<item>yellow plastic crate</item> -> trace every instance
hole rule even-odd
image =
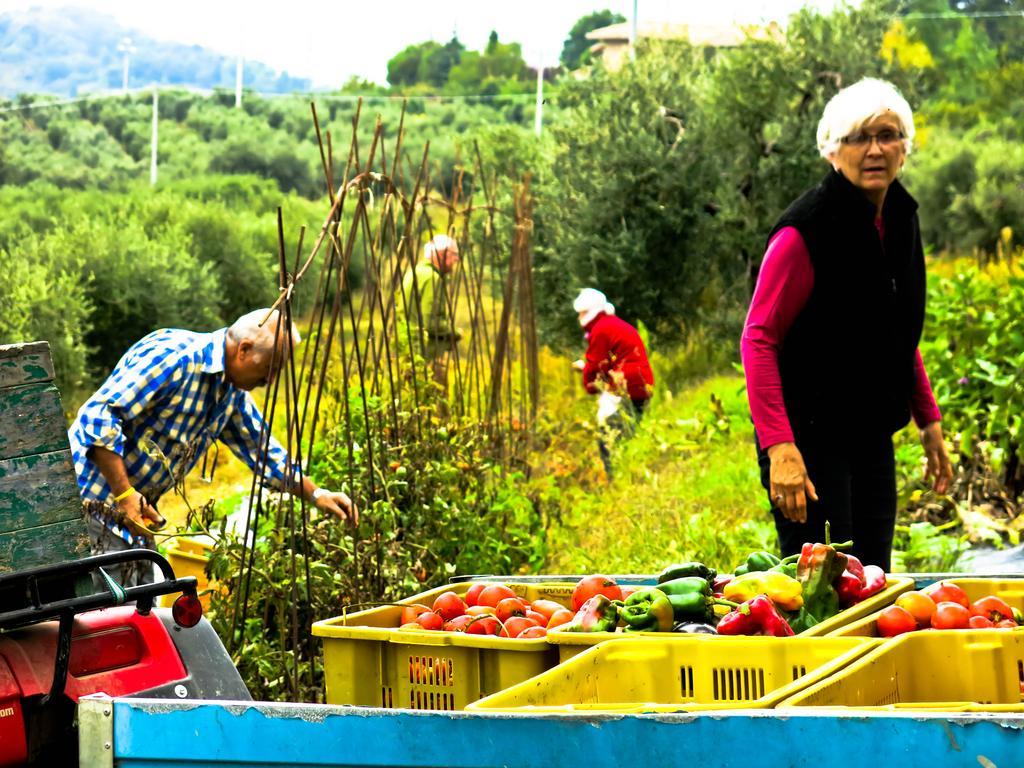
[[[786,699],[779,707],[840,707],[881,710],[903,708],[956,711],[1022,711],[1021,685],[1024,680],[1024,632],[1017,630],[949,630],[908,633],[884,642],[846,668]]]
[[[326,703],[424,710],[460,710],[475,700],[533,677],[558,663],[557,651],[543,638],[523,640],[447,632],[398,630],[401,608],[396,606],[383,606],[313,623],[312,634],[323,639]],[[574,584],[507,584],[519,596],[529,600],[548,599],[567,604]],[[466,582],[442,587],[402,600],[398,604],[420,603],[430,606],[438,595],[450,590],[463,597],[471,585]]]
[[[211,586],[204,571],[209,559],[209,552],[212,548],[212,544],[196,538],[176,537],[168,542],[163,552],[177,577],[196,576],[199,597],[205,611],[209,611]],[[157,603],[162,607],[170,607],[181,593],[160,596]]]
[[[861,638],[788,638],[687,635],[637,641],[622,639],[607,641],[542,674],[470,705],[467,710],[536,713],[603,711],[630,713],[691,711],[769,707],[844,667],[878,645],[880,641]]]
[[[1018,579],[956,578],[944,579],[962,588],[972,602],[985,596],[992,595],[1001,598],[1012,607],[1024,610],[1024,578]],[[880,637],[876,623],[882,607],[856,621],[841,627],[828,634],[835,636],[847,636]]]

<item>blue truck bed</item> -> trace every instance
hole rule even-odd
[[[855,765],[1007,767],[1024,766],[1024,715],[899,713],[842,715],[819,713],[784,714],[773,710],[744,710],[702,715],[563,715],[551,716],[420,712],[318,705],[117,699],[95,697],[81,702],[80,716],[83,768],[178,768],[228,765],[234,768],[354,766],[401,768],[550,768],[557,765],[605,768],[648,765],[735,768],[774,766],[826,768]]]

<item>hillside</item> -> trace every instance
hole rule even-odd
[[[220,87],[235,88],[235,58],[205,48],[157,40],[118,24],[109,16],[78,8],[51,9],[33,8],[0,15],[0,95],[10,97],[20,93],[40,93],[69,96],[118,88],[122,85],[122,57],[116,48],[124,37],[130,37],[136,50],[131,59],[130,86],[137,87],[154,83],[211,89]],[[244,87],[263,92],[285,92],[310,90],[310,81],[278,72],[258,62],[246,62]]]

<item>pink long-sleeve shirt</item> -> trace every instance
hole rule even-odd
[[[795,440],[784,403],[778,357],[788,331],[808,301],[814,285],[814,273],[808,250],[798,230],[793,227],[785,227],[773,236],[764,257],[741,339],[741,356],[746,378],[749,404],[759,442],[762,448]],[[942,419],[918,348],[915,355],[914,387],[909,404],[915,423],[920,427]],[[836,402],[834,407],[841,410],[844,404]]]

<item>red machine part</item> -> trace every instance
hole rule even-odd
[[[0,657],[0,767],[23,765],[27,760],[27,743],[21,703],[22,693],[17,681],[6,663]]]
[[[80,614],[75,618],[65,695],[76,703],[81,696],[101,692],[113,696],[127,695],[185,678],[187,674],[178,652],[164,625],[155,614],[141,615],[131,605]],[[51,685],[57,644],[58,622],[50,621],[0,636],[0,664],[6,660],[23,697],[49,693]],[[4,700],[2,670],[0,666],[0,703]],[[3,721],[0,717],[0,734],[4,734]],[[0,743],[7,745],[4,737]]]

